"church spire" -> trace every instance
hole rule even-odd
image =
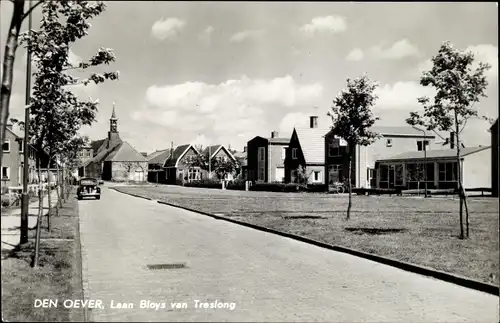
[[[113,106],[111,118],[113,120],[117,120],[115,112],[115,102],[113,102]]]

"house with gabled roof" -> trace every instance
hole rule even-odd
[[[257,136],[247,142],[246,150],[247,154],[247,168],[246,177],[248,181],[265,183],[278,182],[283,182],[285,178],[285,167],[284,163],[287,151],[290,141],[290,137],[281,137],[277,131],[271,131],[271,137],[265,138],[266,137]]]
[[[202,175],[201,169],[198,167],[189,167],[188,161],[190,157],[193,157],[199,154],[197,150],[194,146],[190,144],[182,145],[176,147],[165,161],[163,167],[165,170],[165,183],[170,184],[176,184],[181,185],[185,182],[188,182],[194,180],[200,180]]]
[[[286,155],[285,164],[285,182],[289,183],[293,183],[297,182],[301,168],[305,168],[309,184],[326,184],[325,171],[325,135],[329,132],[330,128],[318,127],[317,116],[310,116],[310,125],[308,128],[294,127]]]
[[[238,161],[230,151],[222,145],[218,144],[220,145],[215,145],[209,146],[204,149],[202,153],[208,160],[210,158],[211,160],[220,158],[226,161],[230,161],[236,164]],[[212,169],[212,174],[209,174],[207,170],[202,170],[202,178],[209,178],[216,179],[215,173]],[[234,179],[234,174],[226,174],[225,180],[230,180]]]
[[[166,160],[171,154],[173,150],[172,148],[167,148],[169,149],[158,150],[152,153],[147,155],[146,158],[148,162],[148,181],[154,183],[166,183],[166,170],[163,166]]]
[[[91,177],[104,180],[123,181],[133,181],[142,182],[146,181],[148,167],[148,163],[147,159],[127,142],[122,140],[119,135],[114,102],[110,122],[110,128],[107,138],[91,142],[90,147],[86,147],[85,149],[92,151],[93,157],[86,160],[79,166],[79,177]]]

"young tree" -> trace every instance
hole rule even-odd
[[[70,45],[85,36],[91,25],[87,22],[104,11],[105,5],[101,2],[77,1],[62,0],[64,1],[47,1],[43,3],[40,30],[22,36],[21,41],[28,47],[32,54],[35,62],[34,84],[30,112],[30,138],[36,150],[49,152],[49,161],[66,146],[68,142],[77,135],[82,126],[94,123],[98,105],[98,101],[82,101],[70,90],[71,86],[79,84],[87,85],[92,82],[98,84],[107,80],[117,80],[118,72],[92,73],[89,78],[80,80],[68,72],[76,70],[82,71],[88,68],[111,63],[116,58],[110,49],[101,48],[88,62],[70,63],[69,58]],[[37,226],[37,247],[39,243],[39,231],[40,225]],[[37,261],[38,249],[36,248],[34,264],[36,267]],[[38,223],[41,223],[42,210],[38,215]]]
[[[228,174],[232,174],[236,172],[240,166],[238,162],[233,160],[229,158],[226,159],[222,158],[212,158],[212,170],[215,174],[218,180],[222,180],[225,179]]]
[[[295,178],[296,183],[303,185],[307,185],[308,182],[311,175],[311,172],[307,172],[307,170],[305,166],[299,166],[296,170],[296,180]]]
[[[378,134],[370,131],[371,126],[379,119],[374,116],[371,110],[378,97],[374,93],[377,87],[377,83],[372,83],[366,75],[363,76],[355,79],[347,79],[347,88],[341,91],[333,101],[332,111],[327,114],[332,118],[333,129],[338,136],[346,141],[348,145],[348,158],[349,162],[348,173],[348,183],[349,197],[346,220],[350,219],[350,213],[352,205],[352,160],[354,149],[357,145],[366,146],[370,145],[378,138]]]
[[[2,76],[2,81],[0,93],[0,142],[4,143],[5,133],[5,127],[9,118],[9,107],[13,81],[14,71],[14,65],[18,44],[18,40],[21,28],[23,22],[37,6],[38,6],[44,1],[38,1],[25,12],[25,0],[10,0],[13,5],[13,10],[9,30],[6,41],[3,62]],[[2,154],[0,154],[0,166],[2,163]]]
[[[460,239],[464,239],[463,214],[463,206],[466,210],[466,237],[469,237],[469,222],[467,202],[466,196],[462,181],[462,168],[460,154],[462,143],[460,135],[470,118],[479,118],[478,111],[474,107],[475,103],[479,102],[481,97],[486,97],[486,89],[488,85],[485,73],[491,66],[481,62],[474,69],[474,54],[470,52],[465,52],[455,48],[449,41],[443,42],[436,56],[432,58],[433,66],[431,71],[424,71],[419,83],[423,86],[430,86],[435,88],[436,94],[432,101],[429,97],[418,98],[418,102],[424,107],[423,113],[411,112],[406,121],[411,126],[422,126],[432,131],[455,131],[456,139],[457,187],[459,192],[459,199]]]

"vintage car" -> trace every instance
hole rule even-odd
[[[78,200],[81,200],[85,197],[93,197],[98,200],[100,199],[101,191],[100,186],[99,188],[98,180],[94,178],[81,178],[77,189],[77,196]]]

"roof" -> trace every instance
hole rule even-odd
[[[105,161],[136,162],[144,162],[148,160],[127,142],[122,142],[115,146],[110,152],[105,159]]]
[[[120,146],[121,146],[121,142],[117,142],[119,143],[115,143],[115,145],[111,147],[106,149],[102,147],[105,147],[104,144],[100,147],[98,154],[96,155],[92,158],[87,160],[83,163],[82,163],[81,167],[85,167],[91,164],[92,163],[100,163],[104,161],[111,152],[112,152]]]
[[[294,132],[297,134],[298,140],[305,158],[306,163],[313,163],[324,164],[325,160],[325,141],[324,137],[332,128],[294,128]]]
[[[163,165],[165,161],[170,155],[172,151],[172,149],[168,148],[170,149],[165,149],[153,152],[154,153],[149,154],[146,158],[148,160],[148,164],[152,165],[155,164]]]
[[[415,151],[407,152],[400,154],[387,158],[379,159],[379,161],[399,160],[416,159],[425,159],[423,158],[432,159],[444,159],[456,157],[456,149],[447,149],[443,150],[428,150],[426,153],[427,156],[425,156],[424,151]],[[480,151],[491,148],[491,146],[480,146],[478,147],[466,147],[461,149],[460,153],[462,157],[479,152]]]
[[[187,150],[191,147],[193,147],[189,144],[185,144],[187,145],[181,145],[175,148],[172,154],[166,159],[164,164],[163,167],[176,167],[176,164],[179,158],[184,155]]]
[[[209,157],[213,157],[218,151],[222,146],[222,145],[218,144],[220,145],[216,145],[208,146],[203,150],[202,154],[208,157],[209,153],[212,155]]]
[[[102,140],[92,141],[91,141],[90,145],[93,150],[94,153],[97,153],[98,150],[106,140],[107,139],[100,139]]]
[[[370,130],[384,136],[396,135],[403,136],[420,136],[424,137],[424,132],[416,129],[410,126],[371,126]],[[430,131],[426,131],[425,137],[430,138],[435,138],[435,135]]]

